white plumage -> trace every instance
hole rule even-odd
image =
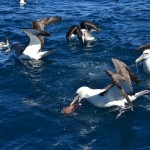
[[[71,27],[67,33],[66,34],[66,38],[69,42],[70,40],[70,39],[76,35],[77,35],[78,39],[83,42],[86,41],[92,41],[96,39],[92,36],[92,32],[94,31],[99,32],[100,29],[93,23],[85,20],[84,20],[80,23],[80,27],[76,25],[71,26]]]
[[[0,42],[0,49],[5,48],[9,48],[9,41],[8,37],[6,37],[4,42]]]
[[[125,63],[121,62],[120,60],[116,59],[113,58],[112,61],[116,69],[116,73],[111,73],[113,72],[105,70],[105,71],[107,74],[112,80],[112,81],[109,85],[102,89],[92,89],[88,87],[85,86],[81,87],[77,90],[76,95],[74,99],[71,103],[71,107],[74,103],[78,101],[79,104],[83,99],[84,99],[88,100],[90,103],[97,107],[106,107],[117,106],[122,108],[126,108],[125,107],[127,103],[133,111],[133,108],[132,101],[141,96],[150,92],[150,90],[144,90],[140,92],[136,93],[134,93],[131,81],[138,83],[140,82],[138,79]]]
[[[137,58],[135,62],[137,63],[141,61],[142,61],[143,69],[146,73],[150,74],[150,49],[145,49],[147,50],[144,50],[142,55],[138,58]]]
[[[28,45],[24,48],[22,48],[18,42],[14,42],[9,49],[6,50],[6,53],[10,52],[11,49],[14,49],[15,51],[15,57],[19,59],[33,59],[38,60],[52,53],[52,51],[42,51],[42,50],[44,47],[44,36],[50,36],[51,34],[45,31],[44,30],[45,25],[47,25],[55,23],[61,20],[61,17],[57,17],[58,16],[54,17],[46,17],[41,19],[35,20],[37,21],[32,22],[32,27],[34,28],[25,28],[21,30],[30,38]]]
[[[30,39],[29,41],[30,41],[27,47],[24,49],[21,48],[20,43],[16,42],[15,42],[11,45],[10,49],[7,50],[6,51],[7,53],[11,49],[14,49],[15,51],[15,57],[19,59],[33,59],[38,60],[46,56],[52,52],[53,51],[43,51],[42,53],[41,48],[41,42],[40,40],[36,35],[42,34],[49,35],[49,33],[35,29],[22,29],[27,35]]]
[[[24,5],[28,2],[25,0],[19,0],[19,4],[22,5]]]
[[[101,93],[105,91],[105,89],[92,89],[88,87],[87,87],[83,86],[85,87],[80,87],[77,91],[77,93],[76,91],[77,96],[78,97],[74,98],[79,100],[79,102],[83,99],[87,99],[91,104],[97,107],[106,107],[117,106],[123,108],[125,108],[126,103],[127,105],[127,100],[123,97],[119,91],[115,86],[108,90],[108,92],[102,96],[100,96]],[[150,92],[150,90],[144,90],[140,92],[138,92],[132,95],[128,95],[130,100],[131,100],[131,102],[135,100],[137,98],[141,96]]]

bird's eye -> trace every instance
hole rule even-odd
[[[77,94],[76,92],[75,96],[79,95]]]

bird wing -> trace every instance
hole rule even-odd
[[[41,48],[41,42],[39,38],[38,39],[39,34],[41,36],[48,36],[51,34],[49,33],[44,31],[31,28],[25,28],[21,30],[30,38],[28,39],[30,39],[28,44],[24,51],[22,52],[27,55],[31,55],[31,53],[35,53],[34,54],[39,52]]]
[[[131,84],[131,80],[129,74],[124,65],[124,63],[117,59],[111,58],[113,59],[111,59],[115,67],[116,71],[116,73],[123,77],[126,81],[127,82],[130,84]]]
[[[137,51],[142,51],[148,49],[150,49],[150,44],[147,44],[143,45],[137,48]]]
[[[133,81],[137,83],[140,83],[140,81],[136,76],[125,63],[122,62],[123,65],[128,72],[131,79]]]
[[[127,94],[124,89],[119,85],[121,84],[116,84],[117,88],[119,89],[121,93],[127,101],[127,102],[131,108],[132,111],[133,109],[133,105]]]
[[[47,25],[53,24],[59,22],[62,18],[58,16],[53,16],[55,17],[46,17],[39,19],[36,20],[32,22],[32,26],[34,29],[43,30],[45,29],[43,28]]]
[[[43,28],[47,25],[53,24],[59,22],[62,18],[58,16],[53,16],[55,17],[46,17],[36,20],[32,22],[32,26],[34,29],[43,30],[45,29]],[[42,45],[41,44],[41,48],[44,48],[44,37],[42,36],[38,36],[41,41]]]
[[[125,78],[118,74],[115,74],[110,71],[105,70],[105,71],[110,78],[112,79],[112,82],[115,86],[116,84],[116,86],[119,90],[123,96],[125,98],[126,98],[127,101],[132,110],[133,110],[133,106],[132,103],[129,98],[127,94],[121,86],[120,83],[121,80],[123,82],[124,81],[128,83],[130,85],[126,80],[127,79],[123,79]]]
[[[135,75],[126,64],[121,61],[117,59],[112,58],[112,61],[115,67],[116,71],[117,75],[116,73],[116,78],[117,78],[121,81],[127,82],[126,83],[130,85],[132,88],[131,80],[135,81],[137,83],[141,82],[139,80]],[[101,96],[105,94],[110,88],[114,86],[114,84],[112,83],[108,85],[104,88],[105,90],[101,93],[100,94]],[[118,76],[119,75],[121,76]]]
[[[112,58],[112,61],[116,69],[117,74],[122,75],[120,76],[124,77],[124,80],[125,78],[127,82],[131,84],[131,80],[132,80],[137,83],[141,82],[140,81],[136,76],[130,69],[126,64],[121,61],[117,59]]]
[[[100,30],[96,25],[91,22],[84,20],[80,23],[80,27],[83,29],[86,29],[90,31],[91,31],[92,28],[93,29],[97,32]],[[91,29],[89,29],[89,28],[90,28]]]
[[[79,27],[75,25],[71,26],[71,27],[67,33],[66,34],[66,39],[69,41],[71,38],[72,34],[77,35],[79,40],[82,41],[82,33]]]

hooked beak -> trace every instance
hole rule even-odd
[[[73,98],[75,99],[71,102],[70,106],[72,106],[77,100],[79,103],[80,99],[79,101],[79,95],[78,94]]]
[[[144,55],[142,54],[140,57],[135,60],[135,63],[137,63],[144,59]]]

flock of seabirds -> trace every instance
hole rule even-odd
[[[81,87],[76,91],[76,95],[70,105],[63,109],[62,112],[66,114],[70,114],[75,110],[82,105],[82,101],[86,99],[92,104],[97,107],[108,107],[117,106],[122,113],[127,109],[133,110],[133,106],[132,102],[139,97],[146,94],[150,92],[150,90],[145,90],[135,93],[132,84],[132,80],[136,83],[140,83],[140,80],[136,76],[125,63],[117,59],[111,58],[112,62],[115,66],[116,72],[113,72],[108,70],[104,70],[111,79],[111,83],[102,89],[92,89],[85,86]],[[14,50],[14,54],[17,59],[33,59],[38,60],[43,58],[47,56],[53,52],[51,51],[42,51],[44,47],[44,36],[49,36],[52,34],[44,30],[44,27],[48,25],[56,23],[61,21],[61,17],[57,16],[52,17],[47,17],[33,21],[32,24],[32,28],[23,28],[22,31],[30,38],[28,45],[25,47],[21,47],[19,42],[14,42],[10,47],[8,36],[4,42],[0,42],[0,48],[5,50],[6,53],[8,53],[12,50]],[[91,41],[95,39],[92,35],[93,31],[99,32],[100,29],[93,23],[84,19],[80,24],[80,26],[75,25],[71,26],[69,30],[66,34],[66,38],[69,42],[73,37],[77,36],[78,40],[82,42]],[[136,63],[142,61],[144,71],[150,74],[150,44],[146,44],[137,48],[138,51],[142,51],[144,53],[140,57],[136,59]],[[21,0],[18,2],[22,5],[24,5],[28,2],[25,0]]]

